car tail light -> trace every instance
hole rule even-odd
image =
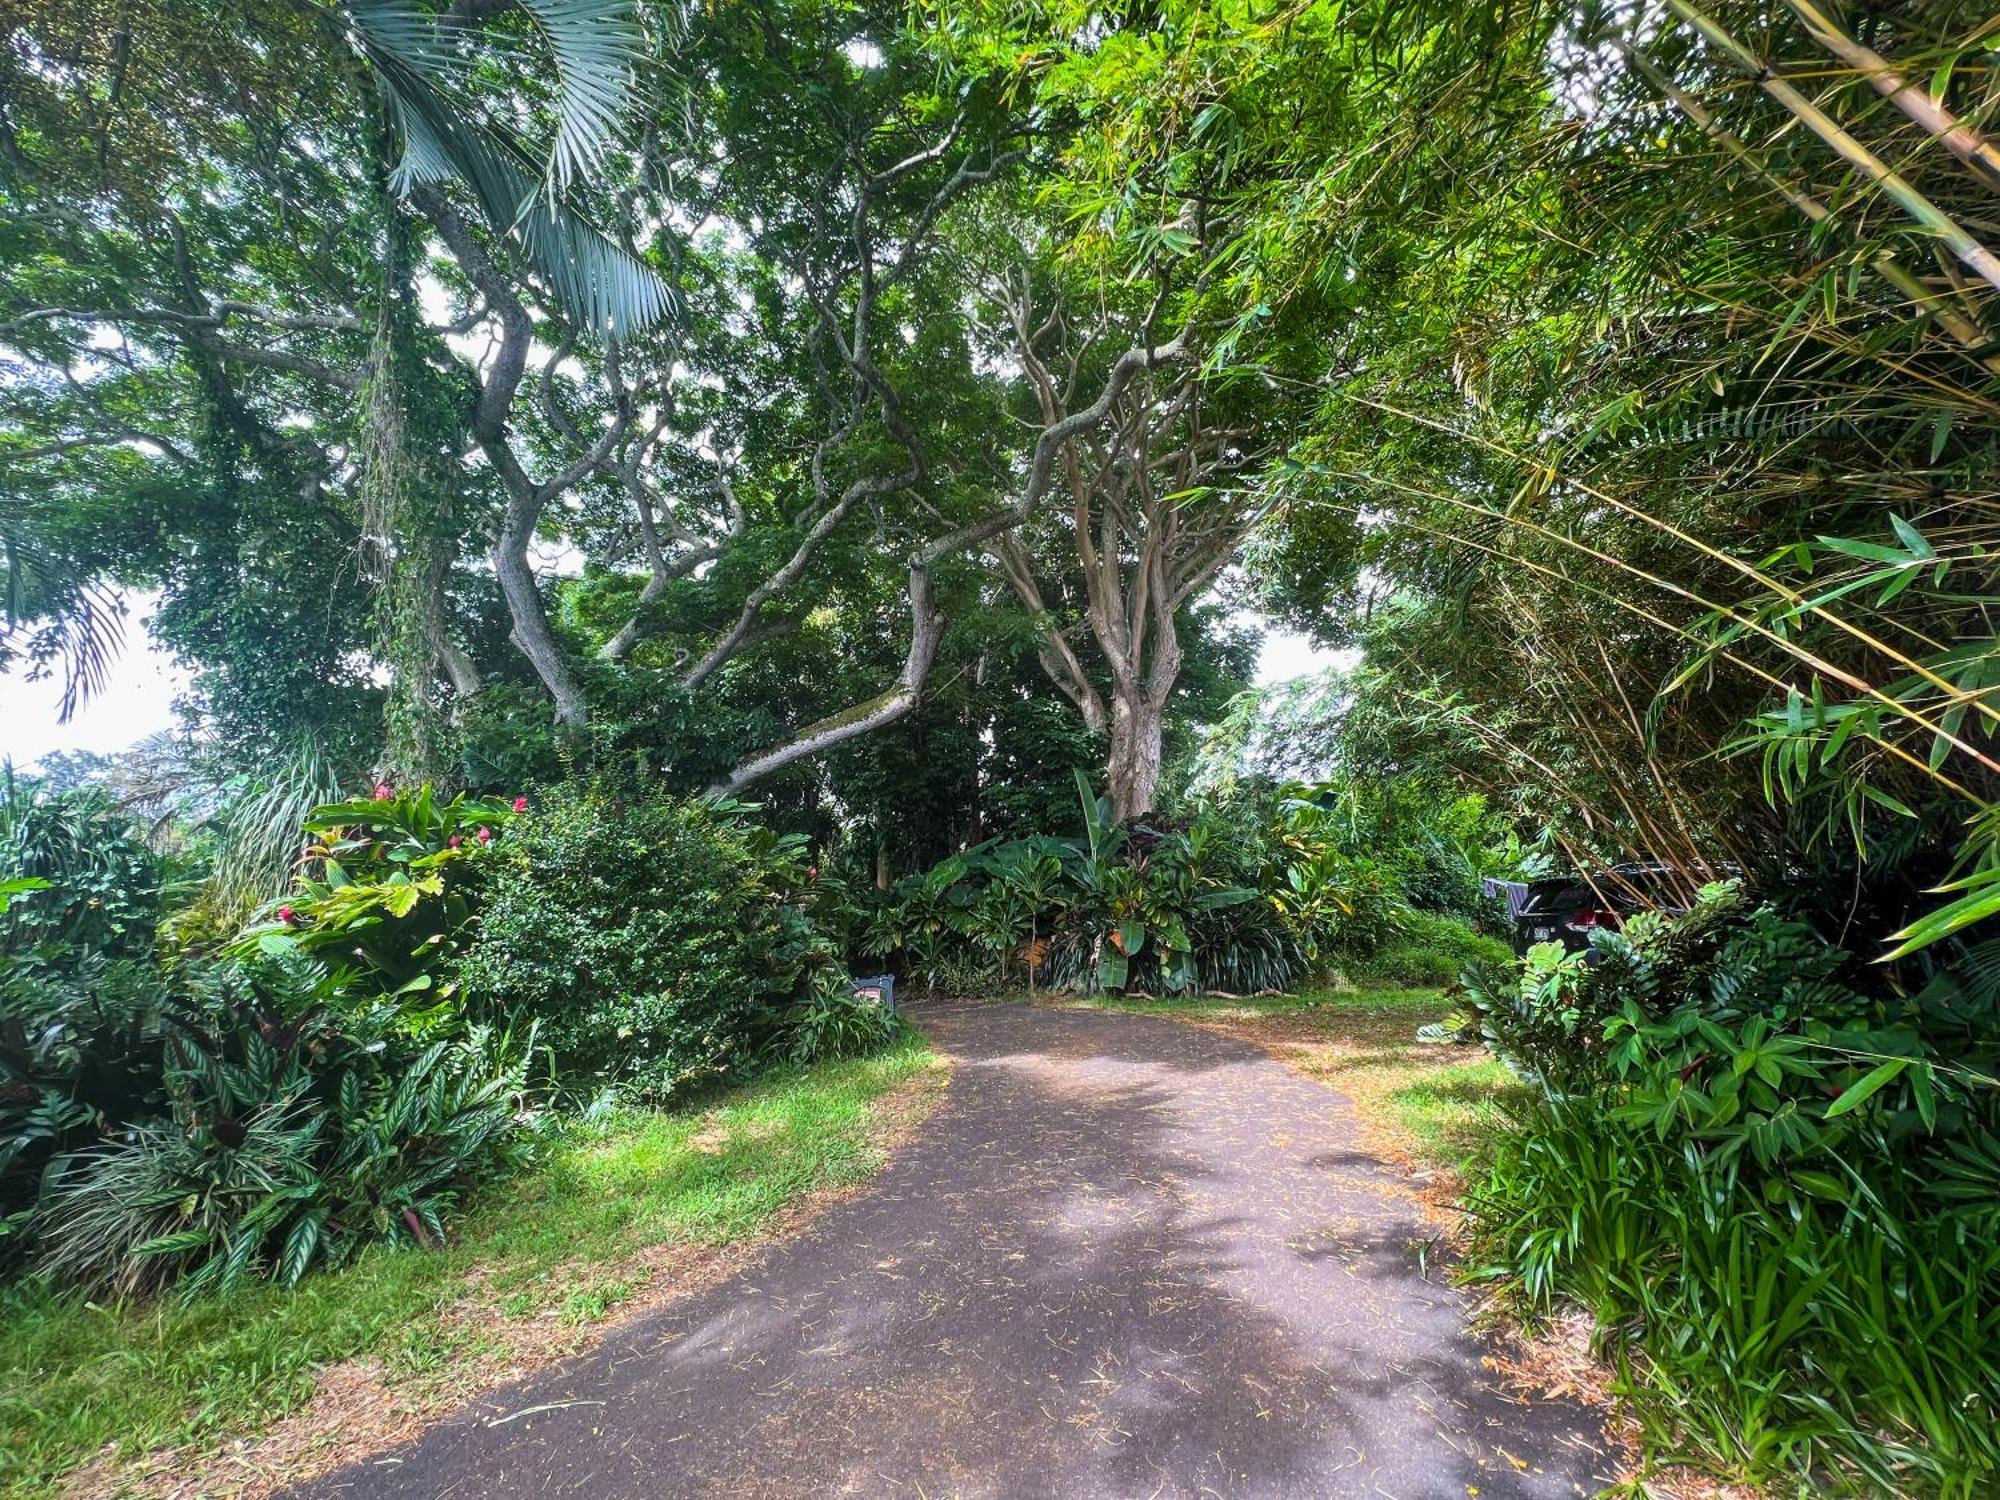
[[[1593,908],[1581,908],[1570,919],[1570,926],[1581,928],[1589,928],[1601,925],[1608,926],[1616,925],[1611,912]]]

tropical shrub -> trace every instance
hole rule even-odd
[[[511,1151],[519,1066],[500,1062],[491,1036],[465,1032],[429,983],[469,910],[470,871],[484,847],[473,826],[504,827],[508,806],[436,802],[429,790],[318,809],[298,883],[272,920],[227,943],[224,959],[157,942],[162,870],[126,820],[99,792],[62,792],[12,781],[0,828],[11,888],[0,930],[0,1232],[10,1260],[29,1252],[52,1280],[123,1292],[151,1292],[177,1282],[189,1294],[258,1274],[293,1278],[374,1239],[437,1239],[455,1202]],[[417,1033],[450,1022],[459,1039],[421,1047]]]
[[[1246,992],[1286,988],[1306,972],[1300,941],[1285,904],[1264,886],[1271,875],[1263,860],[1281,846],[1264,836],[1245,837],[1225,813],[1207,807],[1183,818],[1153,817],[1120,824],[1078,773],[1084,835],[1075,841],[1040,835],[973,846],[898,884],[861,924],[856,950],[870,962],[892,962],[930,988],[967,993],[1017,983],[1075,990],[1111,989],[1184,994],[1198,989]]]
[[[86,955],[63,973],[0,972],[0,1251],[25,1235],[48,1168],[66,1151],[95,1142],[107,1130],[150,1113],[163,1103],[162,1054],[173,1018],[170,990],[153,966],[135,959],[108,960]]]
[[[0,935],[0,1260],[21,1243],[46,1168],[65,1148],[92,1140],[107,1121],[124,1120],[157,1100],[164,991],[154,971],[152,948],[164,872],[127,817],[96,789],[59,790],[9,773],[0,782]]]
[[[236,952],[290,947],[358,968],[370,985],[407,1003],[415,1025],[449,1023],[453,1016],[451,971],[478,900],[479,867],[495,839],[528,807],[525,797],[512,800],[438,799],[430,783],[401,793],[380,785],[373,796],[317,806],[304,822],[305,842],[291,890],[268,911],[268,920],[247,929],[233,947]]]
[[[518,822],[485,873],[485,902],[468,949],[451,970],[468,1014],[509,1025],[535,1024],[556,1084],[566,1092],[618,1084],[655,1099],[752,1066],[774,1033],[783,1029],[785,1007],[811,993],[816,979],[839,973],[839,955],[798,907],[806,881],[802,840],[775,837],[747,822],[741,806],[588,784],[551,789],[535,817]]]
[[[1591,1309],[1614,1353],[1646,1376],[1636,1393],[1661,1445],[1691,1443],[1725,1471],[1881,1492],[1985,1493],[2000,1476],[2000,1065],[1999,997],[1976,954],[1914,993],[1901,992],[1808,926],[1721,885],[1679,919],[1644,916],[1596,935],[1588,957],[1542,945],[1515,972],[1472,975],[1464,999],[1465,1025],[1542,1086],[1501,1140],[1471,1203],[1483,1267],[1539,1310],[1567,1300]]]
[[[863,1056],[883,1048],[903,1031],[903,1022],[876,999],[857,995],[845,982],[837,980],[818,986],[812,994],[785,1013],[785,1027],[778,1040],[778,1053],[785,1062],[804,1064]]]
[[[522,1070],[487,1033],[419,1048],[409,1041],[394,1003],[379,1001],[358,1010],[341,977],[295,951],[215,966],[201,973],[161,1051],[162,1112],[55,1162],[39,1216],[40,1270],[58,1282],[130,1295],[177,1285],[184,1296],[225,1289],[254,1274],[294,1282],[314,1265],[339,1263],[367,1242],[441,1241],[447,1216],[468,1188],[510,1160]]]
[[[166,872],[127,816],[99,788],[83,787],[58,791],[33,778],[18,777],[9,768],[0,778],[0,880],[40,882],[18,890],[0,912],[0,948],[14,964],[49,974],[88,957],[113,959],[143,956],[151,950]]]
[[[1342,966],[1349,977],[1374,983],[1441,988],[1452,985],[1468,968],[1485,969],[1512,964],[1513,954],[1506,943],[1477,931],[1462,918],[1414,908],[1399,916],[1394,931],[1364,956]]]

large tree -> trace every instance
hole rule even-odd
[[[1277,397],[1199,286],[1209,225],[1159,228],[1120,297],[1094,303],[1086,283],[1128,257],[1062,264],[1031,187],[1066,173],[1073,112],[1027,110],[1005,62],[937,45],[892,4],[830,9],[760,0],[637,31],[628,7],[558,7],[555,46],[535,3],[272,8],[245,0],[213,14],[205,68],[173,72],[190,39],[170,6],[36,11],[16,40],[0,173],[25,265],[0,322],[33,377],[9,392],[22,517],[34,496],[61,496],[37,591],[18,596],[45,623],[33,649],[55,654],[103,614],[102,581],[161,589],[161,637],[197,667],[196,713],[251,756],[301,732],[408,776],[541,763],[562,739],[632,754],[689,784],[741,789],[902,719],[977,646],[972,625],[1011,591],[1089,731],[1105,735],[1116,798],[1128,813],[1150,806],[1180,666],[1209,628],[1194,607],[1258,510],[1244,476],[1275,447]],[[1186,223],[1221,179],[1207,168],[1172,197]],[[1079,619],[1092,661],[1063,665]],[[544,734],[524,685],[544,694],[553,723]]]

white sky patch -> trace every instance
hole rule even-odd
[[[1256,686],[1268,686],[1319,673],[1333,666],[1347,672],[1359,663],[1361,652],[1354,648],[1333,650],[1318,645],[1302,634],[1267,624],[1253,680]]]
[[[0,676],[0,755],[22,769],[57,751],[116,752],[151,734],[177,726],[172,701],[188,687],[188,676],[153,640],[146,627],[156,603],[156,595],[134,595],[125,621],[124,644],[111,668],[104,691],[85,701],[66,724],[58,720],[63,685],[60,674],[29,682],[25,663]]]

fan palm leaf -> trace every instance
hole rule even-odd
[[[124,605],[117,588],[69,565],[37,535],[38,508],[32,505],[0,506],[0,669],[4,669],[18,656],[26,656],[36,676],[58,664],[64,686],[59,703],[59,720],[67,722],[81,703],[103,689],[122,644]]]

